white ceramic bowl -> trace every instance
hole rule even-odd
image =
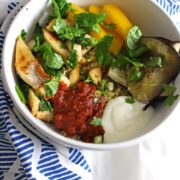
[[[179,105],[178,100],[171,108],[166,108],[161,106],[156,109],[155,115],[151,122],[141,131],[132,138],[121,141],[116,143],[106,144],[94,144],[81,142],[65,137],[61,135],[52,127],[33,117],[29,110],[26,106],[22,104],[15,90],[15,86],[17,78],[14,68],[14,58],[15,42],[17,37],[20,33],[23,28],[28,32],[28,39],[31,35],[31,33],[34,28],[36,23],[39,21],[43,14],[46,14],[45,8],[48,12],[49,8],[48,0],[32,0],[21,10],[13,21],[7,33],[5,40],[3,52],[3,67],[4,81],[10,95],[14,103],[23,116],[38,130],[43,134],[55,141],[66,146],[72,146],[89,149],[96,150],[104,150],[127,147],[138,143],[147,138],[156,129],[164,122],[172,118],[176,117],[177,111]],[[138,25],[143,31],[145,36],[160,36],[165,37],[169,39],[176,40],[180,40],[180,34],[177,28],[173,23],[168,15],[165,14],[162,9],[157,6],[156,4],[149,0],[93,0],[75,0],[73,1],[82,6],[87,6],[91,4],[96,4],[100,5],[104,3],[110,2],[118,4],[124,11],[134,24]],[[177,89],[177,93],[180,94],[180,77],[178,76],[175,82]]]

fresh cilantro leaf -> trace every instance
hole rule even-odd
[[[66,2],[68,1],[65,0],[52,0],[53,9],[54,9],[55,16],[59,18],[60,17],[65,18],[67,15],[68,10],[70,9],[70,5],[72,4]]]
[[[36,52],[39,51],[41,44],[44,40],[44,38],[43,34],[42,29],[39,24],[38,22],[35,27],[34,34],[33,32],[35,41],[36,42],[35,45],[32,50]]]
[[[103,22],[102,25],[107,29],[112,30],[116,29],[116,24],[113,23],[107,24]]]
[[[104,13],[95,14],[91,13],[79,13],[81,14],[76,14],[75,17],[75,22],[76,26],[79,26],[77,27],[82,28],[86,30],[87,32],[94,31],[99,33],[100,32],[100,28],[99,23],[104,22],[102,21],[106,18],[106,14]]]
[[[50,44],[49,43],[45,43],[40,47],[40,51],[42,55],[42,59],[44,60],[45,65],[49,68],[54,69],[56,70],[61,69],[64,64],[64,62],[61,56],[60,55],[53,52]]]
[[[180,95],[170,95],[165,99],[164,104],[167,108],[168,107],[172,106],[175,101],[176,101],[179,96]]]
[[[143,67],[144,65],[144,64],[135,59],[134,61],[132,60],[127,56],[122,53],[123,54],[119,54],[121,55],[117,56],[115,60],[112,64],[112,68],[127,69],[127,66],[128,68],[131,64],[132,65],[137,68]]]
[[[100,118],[94,117],[92,121],[89,123],[95,126],[101,126],[102,124],[102,118]]]
[[[111,67],[113,68],[126,69],[129,65],[130,64],[129,59],[128,57],[122,54],[120,54],[120,55],[116,57],[114,62],[113,62]]]
[[[70,53],[67,59],[67,64],[73,69],[77,66],[78,62],[77,58],[77,54],[76,50],[72,49],[70,52]]]
[[[176,88],[177,87],[171,86],[173,85],[163,84],[163,88],[165,92],[167,95],[171,95],[175,92]]]
[[[53,110],[52,106],[51,106],[50,102],[44,99],[41,99],[40,101],[39,110],[42,111],[47,111],[52,112]]]
[[[25,29],[21,30],[21,36],[23,40],[25,40],[27,36],[27,34],[25,30],[23,30]]]
[[[89,46],[93,46],[97,45],[98,41],[98,40],[92,37],[93,38],[88,38],[83,36],[83,37],[76,38],[75,42],[76,40],[76,43],[81,44],[84,48],[85,46],[85,48]]]
[[[133,61],[129,60],[130,63],[134,65],[134,66],[138,68],[143,67],[144,67],[144,64],[142,63],[137,61]]]
[[[135,103],[135,101],[133,97],[127,97],[125,100],[125,102],[131,104]]]
[[[47,54],[45,62],[45,65],[50,68],[53,69],[57,70],[61,68],[64,64],[64,62],[62,58],[59,54],[53,53],[49,54]]]
[[[20,99],[23,104],[26,104],[27,102],[27,101],[23,92],[19,86],[19,85],[16,84],[15,88],[16,92]]]
[[[174,93],[176,89],[177,88],[171,85],[165,84],[163,84],[163,88],[165,92],[168,96],[165,100],[164,103],[165,106],[168,107],[172,105],[173,105],[173,104],[177,99],[179,95],[174,95]]]
[[[134,54],[130,56],[137,58],[149,50],[150,49],[146,48],[148,47],[142,44],[139,44],[136,50],[132,51],[130,49],[129,52],[130,50],[132,54],[133,53]]]
[[[128,33],[126,43],[127,43],[127,47],[131,50],[135,50],[137,48],[140,38],[142,37],[142,33],[138,26],[133,26]]]
[[[104,96],[106,94],[107,86],[107,81],[103,79],[101,82],[101,94]]]
[[[58,90],[59,82],[59,78],[56,78],[52,80],[48,80],[44,83],[45,89],[45,90],[48,96],[54,96]]]
[[[143,75],[142,71],[138,70],[140,69],[136,67],[132,67],[130,70],[129,74],[130,74],[128,79],[131,83],[131,81],[136,81],[140,80],[143,76]]]
[[[59,37],[60,39],[65,40],[72,40],[76,38],[81,37],[85,35],[85,31],[84,30],[77,27],[74,27],[67,24],[61,19],[57,18],[59,19],[56,19],[56,22],[54,26],[53,27],[54,30]]]
[[[42,66],[46,73],[54,77],[61,77],[62,73],[62,70],[58,70],[52,69],[48,67],[43,63]]]
[[[153,56],[147,64],[147,66],[154,67],[162,67],[162,58],[159,56],[155,56],[154,58]]]
[[[90,84],[94,82],[93,81],[90,75],[88,73],[88,75],[85,81],[83,81]]]
[[[60,48],[64,49],[68,49],[67,48],[66,44],[62,44],[60,47]]]
[[[113,40],[113,36],[111,35],[107,35],[103,37],[100,41],[95,47],[95,55],[99,64],[102,65],[107,66],[111,65],[112,61],[113,61],[113,57],[111,55],[108,51],[108,50],[111,45]]]

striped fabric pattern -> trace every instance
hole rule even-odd
[[[7,12],[8,14],[20,3],[18,2],[11,2],[8,4]]]
[[[177,14],[175,13],[180,13],[180,0],[156,0],[157,3],[170,15],[172,15],[170,16]]]

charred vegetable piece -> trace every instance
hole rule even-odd
[[[150,101],[156,97],[161,93],[162,89],[162,84],[168,83],[172,81],[178,73],[180,69],[180,58],[178,54],[174,48],[173,49],[171,45],[168,45],[162,40],[158,38],[141,38],[141,43],[145,45],[150,49],[151,53],[149,60],[154,56],[158,56],[162,57],[162,67],[151,67],[145,66],[144,69],[144,75],[142,79],[138,81],[133,82],[133,81],[128,83],[128,89],[132,96],[139,101],[146,103]],[[148,59],[146,63],[144,64],[148,63]]]

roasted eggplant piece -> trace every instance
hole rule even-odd
[[[160,56],[162,59],[162,67],[151,67],[145,66],[144,70],[144,75],[142,79],[138,81],[128,82],[128,90],[136,100],[140,101],[144,103],[147,103],[151,101],[156,97],[162,92],[162,84],[169,83],[175,78],[178,73],[180,69],[180,58],[176,50],[173,48],[171,43],[169,44],[163,40],[159,38],[149,38],[145,37],[141,39],[141,43],[147,46],[151,52],[151,57],[150,55],[149,59],[152,58],[152,54],[154,56]],[[148,59],[147,62],[148,64]],[[146,66],[146,61],[145,64]]]

